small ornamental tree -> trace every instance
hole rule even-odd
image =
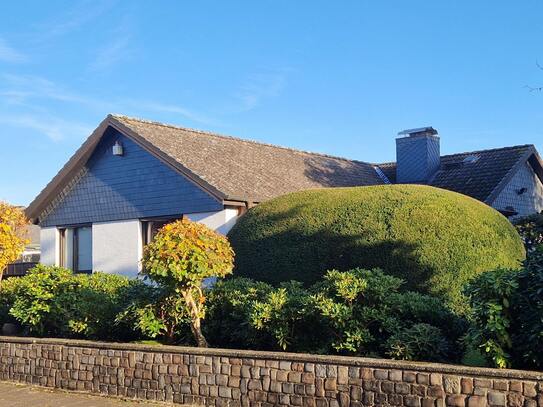
[[[1,284],[3,273],[7,266],[19,258],[28,242],[26,238],[27,231],[25,227],[28,223],[23,211],[19,208],[4,202],[0,201],[0,284]]]
[[[152,280],[168,289],[171,293],[179,295],[183,298],[187,313],[190,317],[191,330],[198,347],[207,347],[207,342],[201,330],[201,321],[205,316],[205,297],[202,290],[202,283],[206,278],[215,277],[223,277],[232,273],[234,253],[226,237],[223,236],[201,224],[182,219],[169,224],[160,229],[153,241],[144,248],[143,257],[143,274],[147,276]]]

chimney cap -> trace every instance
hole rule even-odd
[[[404,130],[399,132],[398,135],[402,136],[406,135],[411,137],[414,136],[429,136],[436,135],[439,133],[433,127],[429,126],[428,127],[424,127],[411,129]]]

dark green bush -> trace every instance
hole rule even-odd
[[[236,348],[265,349],[270,340],[267,336],[253,327],[251,323],[251,314],[254,303],[266,297],[274,288],[268,284],[244,278],[236,278],[217,282],[211,289],[207,290],[206,305],[207,305],[206,318],[203,325],[205,335],[213,346],[228,348]]]
[[[4,323],[12,323],[16,322],[9,312],[14,300],[14,293],[17,286],[18,279],[13,278],[3,280],[0,286],[0,330]]]
[[[143,291],[140,290],[137,296],[134,296],[123,312],[119,313],[116,319],[117,323],[121,323],[126,324],[138,332],[142,339],[156,339],[167,344],[180,343],[189,345],[195,343],[191,340],[190,325],[190,317],[187,312],[183,297],[176,293],[173,293],[167,288],[159,286],[153,286],[145,285]]]
[[[347,270],[358,267],[367,268],[380,268],[388,274],[401,278],[406,282],[405,289],[430,293],[442,298],[457,309],[465,310],[465,300],[461,293],[463,285],[478,274],[501,267],[516,268],[525,257],[525,251],[517,232],[507,219],[489,206],[460,194],[426,186],[410,185],[386,185],[368,187],[309,190],[286,195],[258,205],[243,216],[228,235],[236,254],[234,275],[252,278],[276,284],[294,279],[309,285],[317,281],[330,269]]]
[[[446,309],[439,300],[423,294],[399,291],[403,281],[376,270],[353,269],[345,272],[329,271],[321,281],[306,289],[298,282],[288,282],[276,287],[242,278],[236,278],[220,283],[209,293],[208,300],[209,311],[204,324],[209,339],[214,345],[265,350],[284,350],[300,352],[408,358],[418,360],[457,361],[463,350],[458,340],[463,333],[462,321]],[[425,329],[431,336],[417,341],[414,336]]]
[[[472,345],[480,350],[492,364],[498,367],[532,368],[543,369],[543,355],[540,351],[543,347],[543,249],[541,245],[537,250],[530,252],[522,271],[510,270],[500,270],[484,273],[468,285],[466,292],[470,299],[473,312],[471,326],[468,337]]]
[[[387,355],[395,359],[408,360],[419,360],[441,362],[445,362],[449,360],[450,350],[450,344],[445,337],[440,329],[431,325],[423,323],[418,323],[409,327],[402,329],[388,339],[386,347],[388,348]]]
[[[32,335],[112,340],[128,340],[134,338],[134,332],[130,327],[116,322],[116,317],[146,286],[140,281],[116,275],[96,273],[90,275],[76,274],[67,269],[38,265],[24,277],[7,281],[10,294],[3,309],[9,309],[9,314]]]
[[[515,222],[515,225],[528,251],[535,250],[539,245],[543,245],[543,213],[539,214],[536,214],[520,219]]]

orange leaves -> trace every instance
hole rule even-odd
[[[0,202],[0,282],[2,274],[7,265],[17,260],[22,253],[28,241],[26,237],[26,226],[28,222],[23,212],[20,208],[16,207],[4,202]]]
[[[210,277],[224,277],[232,272],[234,252],[226,238],[202,224],[183,219],[166,225],[159,231],[154,239],[144,250],[143,260],[145,271],[151,278],[161,280],[169,285],[184,286],[192,286],[199,285],[203,279]]]

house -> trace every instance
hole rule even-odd
[[[302,151],[117,115],[109,115],[31,204],[27,209],[28,218],[41,227],[41,262],[69,267],[78,272],[97,270],[133,276],[138,272],[143,247],[163,224],[182,217],[201,222],[225,235],[241,215],[255,204],[289,192],[312,188],[378,185],[392,183],[423,183],[460,192],[491,205],[509,216],[518,216],[543,210],[543,164],[534,146],[527,145],[444,156],[440,156],[439,137],[433,128],[416,129],[400,133],[397,143],[397,163],[376,164]]]

